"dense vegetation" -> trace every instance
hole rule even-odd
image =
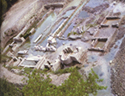
[[[98,76],[97,76],[93,70],[92,69],[92,73],[90,73],[86,81],[84,81],[81,75],[76,68],[74,68],[70,75],[68,80],[65,80],[65,81],[62,85],[58,86],[54,85],[50,83],[51,81],[51,80],[48,75],[46,79],[45,79],[42,77],[41,77],[40,73],[37,72],[37,70],[34,70],[32,74],[27,74],[27,75],[29,78],[29,80],[27,80],[27,85],[24,86],[22,90],[22,93],[24,93],[24,96],[88,96],[90,95],[87,95],[91,93],[95,95],[97,94],[97,90],[107,89],[106,88],[106,87],[98,85],[97,82],[100,82],[104,80],[100,80]]]
[[[18,91],[16,86],[15,85],[10,83],[5,80],[7,79],[1,79],[0,77],[0,96],[22,96],[21,92]]]
[[[2,15],[9,10],[9,9],[14,3],[18,1],[19,0],[0,0],[0,7],[1,5],[0,9],[1,7],[0,18],[0,26],[3,20],[3,16]]]
[[[44,76],[46,72],[47,71],[35,70],[33,71],[31,75],[30,70],[26,75],[28,76],[29,80],[26,80],[27,84],[21,89],[19,89],[14,85],[10,83],[9,83],[4,79],[0,79],[0,96],[89,96],[88,94],[92,93],[92,94],[96,96],[97,94],[97,90],[107,89],[106,88],[106,87],[98,85],[97,82],[101,82],[104,80],[100,79],[99,78],[97,74],[92,70],[90,74],[89,74],[87,79],[85,80],[83,80],[83,76],[78,72],[78,68],[69,68],[67,69],[58,71],[56,74],[60,74],[64,73],[71,72],[71,75],[70,75],[68,80],[65,80],[65,81],[62,85],[58,86],[51,84],[51,80],[48,75],[45,80]]]
[[[1,0],[2,4],[2,13],[5,13],[8,9],[9,11],[9,9],[14,3],[18,1],[19,0]]]

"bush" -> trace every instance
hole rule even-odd
[[[92,71],[89,75],[86,81],[84,81],[82,75],[78,72],[77,68],[72,69],[69,71],[72,71],[70,76],[68,80],[65,80],[65,81],[62,85],[58,86],[51,84],[50,85],[51,80],[48,75],[46,79],[44,79],[39,72],[38,74],[37,71],[38,70],[34,70],[32,74],[27,74],[27,75],[29,79],[28,81],[27,79],[27,83],[29,83],[23,87],[22,91],[24,94],[24,96],[89,96],[90,92],[91,93],[96,96],[97,94],[97,90],[107,89],[105,88],[107,87],[101,86],[96,83],[98,80],[101,81],[94,71],[92,69]],[[43,73],[42,75],[44,75]]]
[[[22,94],[18,91],[16,86],[15,85],[10,83],[5,80],[7,79],[1,79],[0,77],[0,96],[22,96]]]
[[[71,31],[70,34],[69,32],[67,36],[69,37],[71,35]]]
[[[25,67],[24,69],[24,73],[28,73],[27,74],[33,71],[33,68],[29,68]]]
[[[76,35],[78,33],[74,32],[73,31],[73,35]]]
[[[10,61],[11,57],[9,57],[3,54],[0,54],[0,60],[1,58],[0,63],[5,63],[7,60],[8,58]]]
[[[52,73],[57,74],[69,73],[74,71],[74,69],[80,69],[77,67],[68,67],[70,68],[61,69],[55,72]]]

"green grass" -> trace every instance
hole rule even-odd
[[[68,79],[64,81],[65,82],[61,84],[63,85],[57,86],[50,83],[52,81],[49,77],[48,75],[46,79],[44,79],[44,72],[49,71],[47,70],[42,71],[40,70],[36,70],[36,69],[32,71],[32,75],[31,73],[27,73],[27,75],[29,79],[25,81],[27,82],[27,85],[23,85],[25,86],[21,89],[17,88],[17,86],[6,81],[6,79],[0,79],[0,95],[3,96],[89,96],[89,94],[93,94],[95,96],[97,95],[97,90],[107,89],[106,88],[108,87],[98,85],[97,82],[101,82],[104,80],[100,79],[99,78],[98,76],[92,69],[88,76],[85,82],[83,79],[83,77],[78,71],[79,68],[75,67],[71,67],[73,68],[68,68],[63,71],[63,68],[60,73],[64,73],[71,72],[71,74]],[[25,70],[31,71],[31,70],[26,68]]]
[[[68,37],[72,34],[75,35],[79,34],[76,32],[72,32],[68,33],[67,37]]]
[[[80,69],[77,67],[68,67],[70,68],[60,69],[57,71],[51,73],[58,74],[69,73],[74,71],[74,69]]]
[[[28,73],[27,74],[33,71],[33,68],[26,68],[28,67],[24,68],[24,73]]]
[[[24,37],[25,39],[31,35],[30,32],[30,31],[32,28],[36,28],[37,26],[36,27],[37,22],[34,22],[30,28],[26,31],[24,35],[21,34],[20,37]]]
[[[93,24],[87,24],[87,27],[91,28],[89,27],[94,27],[98,25],[95,23]]]
[[[71,32],[67,34],[69,35],[66,35],[69,37],[72,33]]]
[[[73,35],[77,35],[77,32],[73,32]]]
[[[1,58],[0,63],[5,63],[8,58],[10,61],[11,57],[9,57],[3,54],[0,54],[0,60]]]
[[[9,70],[14,69],[18,69],[20,70],[24,67],[12,66],[8,66],[7,69]]]

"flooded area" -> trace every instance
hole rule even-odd
[[[68,16],[68,17],[72,14],[74,10],[70,10],[66,12],[65,15],[62,16]]]
[[[83,18],[81,19],[85,18],[84,19],[90,16],[89,15],[86,11],[81,11],[78,16],[78,18]]]
[[[112,61],[116,55],[116,54],[118,51],[122,42],[125,37],[125,34],[124,37],[123,37],[119,40],[115,42],[115,43],[111,49],[109,53],[107,53],[104,57],[108,63],[111,59]]]
[[[108,53],[103,56],[99,58],[101,59],[98,59],[98,62],[100,62],[100,66],[99,64],[98,66],[93,68],[93,69],[96,73],[96,75],[97,73],[100,79],[104,79],[105,80],[101,83],[98,83],[105,86],[107,86],[107,89],[105,90],[98,91],[98,95],[96,96],[114,96],[111,92],[111,77],[110,79],[111,75],[111,72],[109,63],[112,59],[113,60],[117,53],[124,38],[125,38],[125,34],[124,37],[119,40],[114,44],[109,53]],[[116,47],[117,45],[117,49]]]
[[[107,89],[105,90],[99,90],[97,96],[114,96],[111,92],[111,82],[109,81],[111,81],[110,77],[111,75],[110,71],[110,67],[107,62],[106,63],[104,59],[103,61],[99,62],[103,64],[97,66],[93,68],[93,69],[97,75],[98,75],[100,79],[103,79],[103,82],[97,84],[105,86],[107,86]],[[89,96],[94,96],[92,95],[91,95]],[[103,62],[104,63],[102,63],[102,62]]]
[[[66,19],[62,19],[58,24],[56,24],[54,28],[53,27],[51,33],[53,33],[60,27],[58,26],[62,26],[61,25],[65,20]]]
[[[86,6],[94,8],[94,7],[98,6],[107,2],[107,0],[90,0],[86,5]]]
[[[97,61],[98,60],[98,56],[94,55],[89,55],[87,58],[87,62],[89,63],[93,63]]]
[[[55,13],[53,11],[42,23],[38,28],[37,28],[35,33],[29,37],[30,39],[30,44],[26,42],[25,45],[30,45],[26,48],[30,51],[27,52],[30,54],[38,55],[43,54],[45,53],[41,52],[34,51],[34,46],[39,44],[40,45],[44,47],[46,46],[48,37],[45,36],[49,35],[51,32],[51,34],[55,32],[64,21],[66,19],[63,19],[56,25],[52,28],[51,29],[52,23],[54,23],[57,17]],[[63,43],[67,43],[69,41],[67,40],[61,40],[57,39],[57,48],[61,46]],[[66,31],[64,35],[64,37],[67,37],[68,32],[70,32],[73,28],[74,24],[71,24]],[[82,7],[85,3],[83,3],[68,21],[67,23],[71,21],[77,13]],[[75,10],[71,10],[67,11],[63,16],[65,17],[66,16],[70,16],[73,12]],[[39,35],[43,35],[42,36],[38,41],[39,42],[35,43],[34,42],[37,38]],[[76,1],[75,1],[71,3],[75,5],[71,5],[74,6],[80,3],[82,1],[80,1],[76,3]],[[24,50],[25,48],[23,47],[20,49]],[[67,8],[71,6],[69,3],[69,6]],[[45,39],[43,38],[46,37]],[[63,28],[65,28],[64,26]]]
[[[56,15],[53,11],[42,23],[36,30],[36,31],[33,35],[29,36],[29,41],[24,44],[26,46],[23,46],[19,49],[23,50],[28,49],[29,50],[28,53],[31,54],[37,55],[37,53],[40,53],[35,51],[34,50],[34,46],[38,44],[39,43],[44,46],[47,44],[47,37],[44,41],[43,39],[47,34],[50,34],[47,32],[50,32],[50,27],[48,26],[51,26],[52,22],[54,22],[57,16]],[[42,37],[37,41],[39,42],[35,43],[34,42],[38,37],[38,36],[42,34]],[[43,42],[40,43],[41,40],[43,40]],[[41,53],[43,54],[43,52],[40,52]]]
[[[115,41],[115,35],[117,38],[117,33],[120,27],[119,26],[121,21],[120,21],[122,17],[117,17],[120,19],[112,19],[113,16],[107,16],[108,12],[110,13],[115,12],[122,12],[122,15],[125,14],[122,10],[122,7],[120,7],[120,4],[116,4],[116,8],[112,3],[112,9],[105,7],[107,5],[104,5],[105,9],[109,9],[103,12],[107,12],[107,15],[100,11],[104,9],[99,10],[97,6],[101,5],[102,8],[103,4],[108,2],[108,0],[83,0],[83,4],[81,2],[82,0],[73,0],[73,1],[69,3],[65,8],[61,7],[60,10],[56,10],[56,7],[48,9],[45,14],[41,16],[41,24],[39,21],[38,25],[40,25],[35,29],[34,27],[34,32],[30,32],[33,34],[26,38],[13,38],[16,40],[12,42],[18,42],[18,44],[24,43],[18,48],[18,51],[23,51],[21,56],[21,59],[17,57],[19,57],[19,52],[15,51],[17,58],[21,61],[25,60],[22,64],[22,66],[34,68],[39,67],[36,69],[40,69],[42,70],[46,67],[44,66],[49,66],[48,69],[53,70],[55,67],[54,71],[56,70],[62,69],[60,66],[67,64],[68,67],[70,63],[75,61],[81,62],[79,63],[85,67],[81,67],[81,69],[85,69],[84,70],[84,72],[89,73],[91,69],[92,68],[99,77],[99,78],[104,80],[102,82],[97,83],[100,85],[107,86],[107,90],[99,90],[97,96],[115,96],[112,94],[111,81],[111,75],[110,64],[114,59],[116,55],[119,50],[125,36],[120,39]],[[95,12],[90,12],[84,9],[84,7],[89,8],[90,8],[90,11],[94,11]],[[69,59],[65,58],[61,59],[62,58],[60,57],[64,55],[64,57],[70,55]],[[103,23],[98,24],[94,24],[98,22],[99,21],[98,20]],[[110,45],[111,43],[113,47],[109,49]],[[103,14],[104,14],[104,18],[100,19]],[[114,24],[117,24],[117,27],[113,27]],[[10,43],[9,47],[14,47]],[[89,94],[89,96],[93,96],[95,95]],[[31,60],[26,60],[30,58]],[[23,39],[25,39],[24,41],[23,43]],[[25,51],[27,51],[26,55]],[[38,65],[38,61],[40,61],[39,63]],[[39,20],[40,22],[40,19],[36,19]],[[125,28],[125,25],[121,25],[124,26]],[[81,58],[84,60],[80,61],[82,59]],[[43,69],[42,68],[41,66],[43,66]],[[82,49],[83,53],[81,51]],[[109,25],[107,26],[104,25]],[[64,61],[63,63],[61,62]],[[73,66],[75,65],[70,65]]]
[[[78,6],[82,0],[74,0],[66,6],[64,10],[72,6]]]
[[[35,33],[31,36],[30,37],[31,44],[33,44],[33,41],[41,34],[43,34],[42,38],[43,37],[49,32],[47,32],[50,27],[48,27],[52,25],[50,24],[55,21],[56,17],[56,14],[54,13],[52,13],[48,16],[50,17],[47,17],[45,21],[42,21],[44,22],[40,25],[41,26],[37,28]],[[48,29],[45,31],[44,31],[47,27]]]
[[[99,84],[107,86],[107,89],[105,90],[98,91],[98,95],[96,96],[114,96],[111,92],[111,81],[110,76],[111,78],[111,72],[109,64],[110,61],[113,60],[116,55],[116,54],[118,51],[123,39],[125,38],[125,34],[124,37],[116,42],[112,48],[111,48],[110,52],[105,55],[101,58],[104,58],[100,60],[100,63],[103,63],[93,69],[98,75],[100,78],[100,79],[104,79],[105,80],[101,83]],[[117,48],[114,47],[117,46]]]
[[[64,34],[64,37],[67,38],[68,34],[69,33],[70,33],[74,26],[74,23],[72,23],[67,29]]]
[[[108,24],[109,25],[118,23],[120,19],[115,19],[111,20],[107,20],[103,23],[105,24]]]
[[[97,47],[103,48],[106,42],[104,41],[98,41],[98,43],[94,46]]]

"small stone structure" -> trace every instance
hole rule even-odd
[[[72,40],[81,39],[82,35],[73,35],[71,34],[68,38]]]
[[[64,4],[63,2],[61,3],[51,3],[43,6],[47,9],[52,8],[52,7],[55,8],[62,8]]]
[[[22,42],[22,38],[16,37],[14,37],[13,40],[15,42]]]
[[[109,25],[105,24],[101,24],[101,27],[109,27]]]
[[[116,16],[109,16],[105,18],[108,20],[114,20],[112,19],[116,20],[114,19],[120,19],[120,17]]]
[[[62,64],[67,65],[69,65],[75,61],[76,62],[80,63],[81,65],[82,61],[81,63],[81,58],[83,54],[86,55],[85,53],[87,53],[80,47],[74,48],[70,46],[66,47],[63,51],[64,52],[61,52],[60,56],[59,54],[59,60],[60,60]],[[84,59],[84,58],[83,57],[83,59]]]
[[[40,34],[34,41],[33,43],[36,43],[42,36],[42,34]]]
[[[77,27],[76,31],[79,35],[80,34],[83,32],[83,29],[79,27]]]
[[[112,27],[118,28],[119,26],[119,24],[118,23],[114,23],[113,22]]]
[[[49,44],[53,44],[57,43],[55,38],[52,36],[50,36],[47,41]]]
[[[36,46],[33,48],[37,51],[42,51],[47,52],[45,51],[51,52],[55,52],[56,50],[57,49],[53,46],[51,44],[50,46],[48,42],[46,46],[47,47],[40,46]]]
[[[22,37],[20,38],[15,37],[14,39],[13,37],[13,42],[12,42],[10,47],[13,49],[11,50],[15,52],[20,46],[24,44],[26,40]]]
[[[106,43],[108,39],[109,38],[94,38],[92,39],[91,40],[91,48],[87,49],[90,51],[94,51],[103,52],[106,50]],[[104,46],[102,48],[100,47],[96,47],[96,46],[100,41],[103,42],[105,42]]]
[[[28,54],[28,50],[22,50],[24,51],[20,51],[19,50],[18,55],[24,55]]]

